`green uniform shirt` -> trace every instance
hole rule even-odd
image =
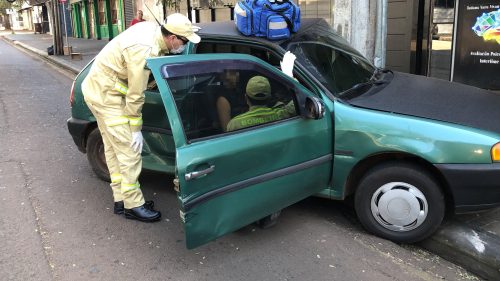
[[[245,113],[239,115],[230,120],[227,126],[227,131],[232,131],[244,128],[258,125],[266,123],[283,119],[291,116],[295,114],[295,108],[292,100],[291,102],[286,105],[280,104],[272,108],[265,106],[251,106],[249,110]]]

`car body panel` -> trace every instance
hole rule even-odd
[[[490,152],[492,146],[499,141],[500,135],[490,132],[454,124],[405,115],[354,107],[341,102],[335,102],[335,129],[334,180],[332,194],[332,199],[343,199],[351,193],[346,193],[346,185],[349,177],[357,165],[368,158],[385,154],[403,154],[413,158],[422,160],[432,165],[439,164],[492,164]]]
[[[499,187],[500,177],[500,163],[492,164],[437,164],[436,167],[443,175],[452,192],[454,199],[456,213],[466,213],[495,207],[500,205],[500,191]]]
[[[143,116],[143,124],[144,146],[142,154],[143,158],[143,165],[144,169],[172,174],[175,172],[175,148],[170,128],[159,92],[154,90],[145,90],[145,102]],[[76,144],[80,151],[86,153],[86,137],[93,129],[97,128],[96,120],[86,104],[82,93],[81,84],[91,68],[93,61],[87,64],[75,79],[74,98],[73,105],[71,108],[72,117],[68,122],[68,126]]]

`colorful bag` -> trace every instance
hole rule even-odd
[[[244,0],[237,3],[234,9],[234,19],[238,30],[244,35],[251,36],[266,37],[271,40],[279,40],[289,38],[292,32],[297,32],[300,27],[300,8],[290,0]]]

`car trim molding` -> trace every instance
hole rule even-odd
[[[261,183],[267,181],[290,174],[316,166],[323,164],[332,160],[333,158],[332,154],[328,154],[323,156],[281,169],[261,175],[241,181],[224,186],[215,190],[210,191],[200,196],[188,201],[184,203],[184,211],[188,211],[196,206],[216,197],[245,188],[249,186]]]
[[[464,213],[482,210],[494,207],[500,204],[500,192],[498,191],[500,186],[500,163],[477,163],[475,164],[435,164],[434,166],[439,170],[450,189],[453,197],[456,213]]]
[[[354,152],[350,150],[335,150],[335,155],[348,156],[353,156],[354,154]]]
[[[168,135],[172,135],[172,131],[170,129],[160,128],[149,126],[144,126],[143,124],[142,131],[158,133]]]

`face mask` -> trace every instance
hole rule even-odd
[[[178,48],[170,50],[170,53],[174,54],[178,54],[183,53],[183,52],[185,49],[186,45],[182,44],[184,45],[180,45]]]
[[[179,46],[179,47],[175,49],[173,48],[173,44],[171,44],[172,46],[172,50],[171,48],[170,53],[175,54],[179,54],[183,52],[185,48],[185,45],[187,44],[183,44]]]

